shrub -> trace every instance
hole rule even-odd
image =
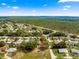
[[[52,33],[52,30],[45,30],[44,29],[43,34],[48,34]]]
[[[37,30],[37,27],[32,27],[32,30]]]
[[[62,32],[57,32],[52,35],[55,36],[61,37],[62,36],[66,36],[66,34]]]
[[[66,46],[65,42],[61,42],[57,44],[53,43],[52,42],[52,47],[50,48],[66,48]]]
[[[35,36],[40,36],[43,35],[39,32],[33,32],[32,35]]]
[[[73,38],[77,38],[77,35],[72,35],[69,37]]]
[[[5,46],[5,42],[4,41],[0,41],[0,47],[1,47]]]
[[[34,42],[30,41],[28,42],[23,42],[20,46],[19,48],[24,51],[31,51],[35,48],[37,47],[37,42],[35,40]]]

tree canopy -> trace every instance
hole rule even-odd
[[[5,42],[4,41],[0,41],[0,47],[1,47],[5,46]]]

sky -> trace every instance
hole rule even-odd
[[[79,16],[79,0],[0,0],[0,16]]]

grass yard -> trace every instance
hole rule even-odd
[[[71,55],[73,58],[74,59],[79,59],[79,54],[75,54],[71,53]]]
[[[70,49],[78,49],[79,51],[79,47],[73,46],[72,46],[68,48],[69,50],[69,55],[74,59],[79,59],[79,54],[75,54],[70,52]]]
[[[4,54],[0,54],[0,59],[5,59]]]
[[[15,59],[51,59],[50,55],[49,50],[45,50],[47,51],[40,52],[34,51],[26,53],[20,52],[19,52],[12,58]]]
[[[63,58],[67,55],[64,53],[58,53],[58,50],[56,49],[54,49],[52,50],[55,55],[56,57],[57,55],[56,59],[65,59]]]
[[[70,49],[78,49],[79,51],[79,47],[74,46],[70,46],[70,47],[67,48]]]

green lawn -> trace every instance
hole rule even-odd
[[[58,53],[58,49],[54,49],[52,50],[55,55],[56,56],[58,56],[55,58],[60,59],[65,59],[63,58],[67,55],[64,53]]]
[[[75,54],[71,53],[71,55],[73,58],[74,59],[79,59],[79,54]]]
[[[66,47],[69,49],[78,49],[79,51],[79,47],[75,46]]]
[[[72,46],[68,48],[70,56],[74,58],[72,59],[79,59],[79,54],[74,54],[69,51],[72,49],[78,49],[79,51],[79,47],[73,46]]]
[[[43,58],[47,59],[51,59],[50,55],[49,50],[45,50],[47,51],[40,52],[36,52],[32,51],[34,52],[22,53],[24,54],[20,53],[19,54],[19,55],[13,57],[13,59],[45,59]]]
[[[0,59],[5,59],[4,56],[4,54],[0,54]]]

